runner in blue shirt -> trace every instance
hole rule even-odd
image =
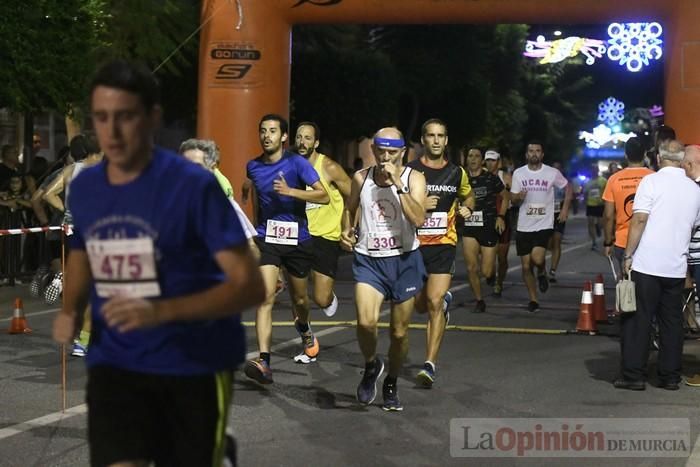
[[[63,308],[54,321],[54,339],[68,345],[74,335],[76,312],[91,302],[93,327],[87,362],[88,432],[92,465],[132,464],[137,465],[220,465],[223,457],[233,369],[245,358],[245,338],[238,314],[243,310],[257,305],[264,299],[264,285],[239,220],[213,175],[171,152],[152,146],[153,134],[161,116],[157,84],[149,70],[118,60],[99,69],[91,84],[91,110],[96,135],[105,154],[103,161],[85,170],[72,182],[69,200],[75,224],[67,266]]]
[[[306,202],[328,204],[329,196],[323,187],[318,174],[310,163],[303,156],[284,150],[284,144],[288,138],[288,123],[283,117],[273,114],[263,116],[259,124],[259,138],[264,153],[247,163],[247,180],[244,184],[243,203],[247,201],[250,186],[254,188],[255,224],[258,235],[255,239],[260,251],[260,267],[266,286],[267,296],[265,302],[257,309],[256,328],[260,357],[246,362],[245,374],[261,384],[269,384],[273,382],[270,364],[270,352],[272,328],[272,310],[275,300],[275,290],[280,267],[284,266],[289,275],[296,331],[300,334],[303,352],[294,359],[299,363],[309,363],[314,362],[319,352],[319,344],[309,325],[308,277],[313,257],[313,248],[306,215]]]

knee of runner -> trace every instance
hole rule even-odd
[[[295,307],[307,307],[308,305],[308,300],[306,295],[298,297],[293,297],[293,302]]]
[[[408,336],[408,327],[406,326],[407,327],[402,327],[398,328],[396,327],[391,330],[391,339],[394,340],[402,340],[407,338]]]
[[[431,313],[438,313],[443,314],[444,298],[444,294],[439,296],[428,296],[428,308]]]
[[[377,327],[378,320],[373,318],[364,318],[358,317],[357,328],[362,331],[367,332],[374,332]]]

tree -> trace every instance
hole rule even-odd
[[[86,103],[88,80],[99,62],[117,57],[142,61],[154,68],[170,55],[198,24],[197,3],[193,0],[165,0],[159,1],[119,0],[3,0],[0,4],[0,80],[0,107],[5,107],[17,112],[39,112],[48,109],[70,114]],[[195,39],[168,60],[158,74],[164,77],[183,75],[182,70],[190,70],[192,51],[198,49]]]

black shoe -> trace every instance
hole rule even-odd
[[[539,306],[538,302],[534,301],[530,301],[527,306],[527,308],[530,313],[534,313],[539,311]]]
[[[613,382],[614,387],[618,389],[625,389],[630,390],[641,391],[645,390],[646,386],[645,382],[641,381],[630,381],[620,378]]]
[[[486,306],[484,300],[477,300],[475,307],[473,310],[473,313],[484,313],[486,309]]]
[[[657,387],[661,388],[666,390],[673,391],[679,390],[680,384],[679,386],[679,382],[660,382]]]
[[[495,284],[495,280],[496,280],[495,276],[490,276],[492,277],[487,277],[485,280],[486,284],[491,287]]]
[[[556,277],[555,272],[554,270],[550,270],[549,275],[549,282],[552,283],[556,283],[557,281]]]
[[[548,290],[549,286],[549,282],[546,274],[539,274],[537,278],[540,292],[544,293]]]

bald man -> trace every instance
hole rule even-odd
[[[351,192],[344,214],[341,241],[345,249],[354,250],[353,272],[356,282],[357,337],[365,362],[365,371],[357,390],[357,400],[364,405],[372,404],[377,394],[377,382],[384,370],[384,363],[377,355],[377,324],[382,304],[386,299],[391,302],[389,363],[388,375],[383,384],[384,411],[403,411],[398,395],[397,380],[408,350],[408,327],[416,296],[423,286],[427,275],[420,251],[416,228],[424,224],[425,214],[426,182],[423,173],[402,165],[406,147],[402,133],[394,128],[382,128],[375,135],[371,146],[377,165],[356,172],[352,181]],[[358,237],[351,221],[360,209]]]

